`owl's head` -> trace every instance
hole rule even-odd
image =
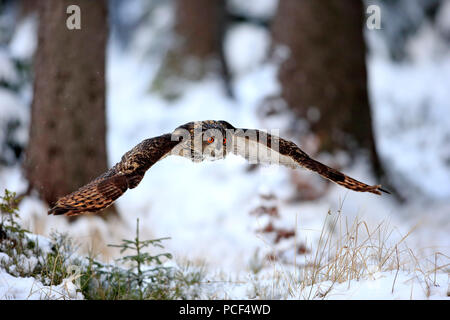
[[[227,146],[231,143],[233,126],[225,121],[206,120],[206,121],[189,122],[175,129],[172,134],[172,140],[181,141],[173,151],[178,155],[189,158],[193,161],[202,161],[206,159],[211,160],[224,159],[229,152]]]

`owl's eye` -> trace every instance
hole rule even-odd
[[[211,138],[208,138],[207,142],[210,144],[214,142],[214,138],[213,137],[209,137]]]

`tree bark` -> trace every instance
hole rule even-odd
[[[46,202],[52,204],[59,197],[74,191],[107,170],[105,102],[105,50],[108,31],[107,22],[107,0],[61,0],[55,1],[45,0],[38,3],[39,20],[38,45],[34,63],[34,93],[31,112],[30,138],[26,153],[25,170],[31,188],[36,189]],[[78,5],[81,10],[81,29],[68,30],[65,20],[71,15],[66,12],[68,5]]]
[[[19,19],[25,18],[26,17],[32,14],[36,13],[38,4],[38,2],[34,0],[20,0],[19,3],[20,8],[19,13]]]
[[[224,56],[223,45],[223,41],[227,20],[227,16],[225,0],[175,0],[175,21],[174,30],[176,34],[174,45],[168,53],[164,63],[153,85],[153,89],[162,89],[164,95],[166,92],[169,99],[173,89],[175,97],[178,93],[179,89],[174,85],[173,78],[183,78],[193,80],[197,80],[202,79],[208,72],[215,72],[220,73],[224,81],[226,91],[229,96],[233,96],[230,84],[230,76],[228,67]],[[172,84],[176,88],[169,88]]]
[[[216,55],[221,49],[221,39],[220,35],[222,31],[222,24],[224,17],[224,0],[177,0],[176,5],[176,15],[175,30],[181,39],[179,49],[187,56],[193,56],[202,59],[206,59]]]
[[[282,85],[282,97],[294,112],[301,117],[309,120],[310,128],[319,138],[321,151],[347,150],[353,156],[362,149],[368,150],[371,157],[375,174],[380,177],[382,171],[376,150],[373,134],[371,114],[367,91],[366,50],[363,34],[364,12],[362,1],[346,0],[280,0],[278,10],[272,25],[274,43],[289,47],[289,57],[282,63],[279,73],[279,79]]]

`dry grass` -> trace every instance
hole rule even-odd
[[[389,221],[383,221],[374,227],[358,217],[351,221],[339,210],[335,213],[329,212],[320,231],[319,241],[315,244],[310,244],[310,254],[306,255],[305,263],[298,265],[294,261],[294,267],[290,269],[276,261],[272,261],[271,284],[264,284],[256,279],[254,284],[255,292],[262,298],[276,299],[278,298],[325,299],[337,284],[348,283],[349,288],[352,281],[364,280],[373,278],[375,274],[383,272],[391,272],[395,274],[390,292],[394,292],[398,275],[401,270],[411,276],[411,280],[418,279],[426,296],[429,296],[431,287],[436,285],[436,276],[438,272],[450,272],[450,258],[439,251],[428,257],[419,257],[407,244],[407,239],[417,227],[402,235],[398,229],[390,225]],[[297,233],[293,245],[297,247]]]

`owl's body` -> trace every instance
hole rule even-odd
[[[246,129],[237,129],[225,121],[209,121],[191,122],[177,128],[171,133],[145,140],[123,155],[121,161],[105,173],[78,190],[59,199],[54,206],[49,210],[49,214],[58,214],[74,215],[100,211],[109,206],[128,189],[135,188],[140,182],[149,168],[158,161],[170,155],[185,157],[195,162],[206,160],[215,160],[225,158],[227,154],[231,153],[242,156],[249,161],[253,163],[280,164],[295,169],[301,167],[311,170],[340,185],[352,190],[362,192],[368,192],[380,195],[380,191],[387,192],[378,185],[370,186],[349,177],[342,173],[311,158],[294,143],[258,130]]]

